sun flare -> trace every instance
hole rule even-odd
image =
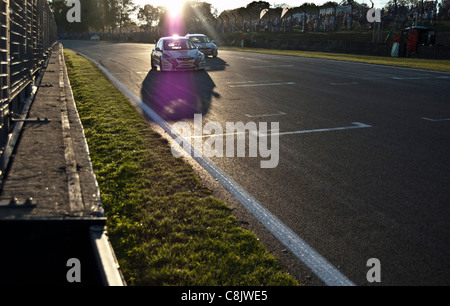
[[[167,0],[166,3],[166,7],[171,17],[175,17],[180,15],[184,4],[185,0]]]

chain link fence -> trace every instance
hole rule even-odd
[[[45,65],[45,61],[49,58],[50,52],[57,40],[57,28],[47,0],[0,0],[0,177],[4,173],[7,163],[5,156],[8,150],[12,151],[11,144],[12,135],[17,131],[15,120],[21,116],[26,105],[30,100],[37,75]]]

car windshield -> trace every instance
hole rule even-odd
[[[190,36],[192,37],[188,37],[190,38],[192,42],[197,43],[209,43],[210,41],[208,37],[204,36]]]
[[[175,39],[171,40],[165,40],[164,43],[164,50],[188,50],[197,48],[195,46],[190,40],[186,39]]]

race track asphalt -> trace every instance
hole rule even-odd
[[[127,43],[112,43],[81,41],[62,41],[64,47],[80,52],[96,60],[130,90],[170,123],[185,121],[192,124],[194,114],[203,114],[203,123],[216,122],[225,128],[227,122],[279,123],[279,162],[276,168],[261,169],[260,157],[237,157],[210,157],[215,164],[353,282],[358,285],[450,285],[450,161],[450,74],[444,73],[316,59],[219,50],[219,58],[207,58],[207,69],[203,72],[171,73],[150,71],[150,51],[154,45]],[[262,237],[281,257],[285,256],[288,268],[306,284],[321,284],[309,271],[278,243]],[[367,261],[372,258],[378,258],[381,266],[381,283],[369,283]],[[266,236],[270,236],[249,218],[241,223]]]

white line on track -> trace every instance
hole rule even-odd
[[[246,80],[248,81],[238,81],[226,82],[226,84],[231,85],[248,84],[268,83],[276,83],[283,82],[280,80],[262,80],[252,81]]]
[[[270,134],[266,134],[254,132],[249,132],[253,135],[255,135],[258,137],[278,136],[288,135],[303,134],[321,132],[326,132],[344,130],[354,129],[369,128],[374,126],[358,122],[353,122],[351,126],[332,128],[314,129],[310,130],[306,130],[286,132],[280,132],[277,130],[270,130]],[[183,139],[194,139],[198,138],[217,137],[225,137],[231,135],[239,135],[248,134],[248,132],[237,132],[233,133],[209,134],[194,136],[188,136]],[[435,120],[426,118],[422,118],[427,120],[434,121],[450,120],[450,119],[445,119]]]
[[[189,136],[183,138],[185,139],[195,139],[202,138],[219,137],[224,137],[232,135],[245,135],[249,133],[247,132],[237,132],[233,133],[229,133],[213,134],[206,134],[195,136]]]
[[[270,135],[280,135],[278,136],[285,135],[303,134],[310,133],[321,132],[325,132],[343,130],[355,129],[368,128],[373,127],[370,125],[358,122],[352,122],[353,125],[344,127],[330,128],[317,129],[307,130],[295,131],[289,132],[273,133]],[[268,135],[259,135],[263,137]]]
[[[418,80],[435,79],[447,79],[450,77],[446,76],[409,76],[401,77],[393,76],[392,79],[397,80]]]
[[[333,82],[329,84],[332,84],[330,85],[339,86],[353,85],[357,85],[359,84],[358,82],[354,82],[340,83],[335,83]]]
[[[312,270],[326,285],[333,286],[354,286],[355,284],[351,281],[323,257],[312,248],[302,239],[270,212],[225,173],[202,154],[189,144],[191,143],[185,140],[182,147],[191,156],[207,171],[216,179],[268,230],[296,256],[300,260]],[[173,138],[183,139],[180,135],[173,130],[169,124],[150,108],[139,99],[128,89],[123,85],[107,70],[94,60],[78,52],[81,55],[95,63],[121,92],[136,103],[147,115]]]
[[[243,115],[250,118],[267,117],[278,116],[287,115],[286,113],[279,111],[279,112],[274,114],[270,114],[254,115],[245,114]]]
[[[266,62],[265,60],[252,58],[250,57],[238,57],[238,59],[240,59],[248,61],[253,61],[262,62]]]
[[[313,61],[322,61],[338,63],[342,63],[354,65],[359,65],[377,67],[387,69],[405,70],[406,71],[419,72],[434,73],[450,75],[450,72],[441,71],[433,70],[429,70],[417,68],[394,66],[379,64],[368,63],[351,61],[331,59],[302,56],[288,55],[282,55],[285,57],[290,57],[294,59],[297,59]],[[267,55],[275,55],[273,54],[264,54]]]
[[[252,66],[252,68],[279,68],[294,67],[294,65],[263,65],[259,66]]]
[[[289,85],[294,85],[297,83],[293,82],[281,82],[277,83],[269,83],[251,84],[234,85],[230,85],[228,86],[232,88],[247,87],[254,87],[271,86]]]
[[[423,120],[425,120],[433,122],[446,121],[450,121],[450,118],[436,119],[429,118],[425,117],[422,117]]]

